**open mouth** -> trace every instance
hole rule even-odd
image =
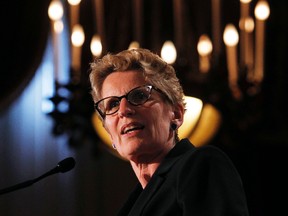
[[[145,129],[144,128],[144,126],[142,125],[130,125],[125,127],[121,130],[121,134],[127,134],[134,131],[139,130]]]

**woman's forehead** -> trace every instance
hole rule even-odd
[[[119,96],[125,94],[134,88],[142,85],[147,84],[144,77],[142,73],[139,73],[139,71],[135,71],[133,70],[131,71],[120,71],[114,72],[108,75],[104,81],[102,87],[101,93],[102,97],[115,96]]]

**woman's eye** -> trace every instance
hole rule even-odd
[[[147,98],[147,93],[143,91],[139,90],[135,92],[131,95],[131,98],[133,98],[133,101],[139,101],[146,100]]]
[[[111,110],[119,106],[119,100],[117,99],[111,99],[111,101],[110,99],[106,105],[106,110]]]

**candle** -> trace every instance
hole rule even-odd
[[[74,26],[74,25],[78,24],[79,16],[79,5],[81,1],[82,0],[68,0],[68,2],[70,5],[70,27],[71,31],[72,29]]]
[[[142,0],[133,0],[132,2],[134,7],[133,7],[134,23],[134,29],[135,29],[134,33],[134,37],[135,41],[136,41],[140,44],[142,43],[142,39],[143,21],[143,9],[142,11],[143,5]]]
[[[240,20],[239,24],[240,30],[240,63],[245,66],[247,66],[248,62],[247,52],[249,48],[249,36],[245,26],[248,18],[249,16],[249,3],[252,1],[250,0],[240,0]]]
[[[264,39],[265,33],[265,20],[269,17],[270,11],[269,4],[265,1],[259,1],[256,6],[255,9],[256,24],[255,41],[256,41],[255,48],[255,64],[254,81],[258,83],[262,81],[264,74],[264,45],[265,37]]]
[[[212,20],[212,30],[214,49],[214,54],[216,58],[218,58],[220,53],[221,47],[221,15],[220,17],[221,11],[221,0],[213,0],[211,1],[212,11],[212,16],[211,14]]]
[[[237,86],[238,75],[237,62],[237,45],[239,40],[239,36],[237,31],[234,25],[230,24],[228,24],[225,28],[223,37],[225,45],[226,45],[226,50],[227,54],[226,55],[227,59],[228,77],[229,85],[232,89],[233,88],[236,86]]]
[[[247,79],[248,81],[252,81],[253,80],[254,68],[254,44],[253,37],[254,25],[254,21],[251,17],[247,17],[245,21],[245,30],[247,33],[247,39],[245,51],[245,59],[247,70]]]
[[[174,25],[175,39],[175,43],[176,47],[180,50],[182,50],[183,46],[183,40],[184,42],[183,35],[183,16],[182,18],[183,10],[182,6],[183,4],[183,0],[175,0],[173,1],[174,15]]]
[[[249,2],[250,4],[251,0],[240,0],[240,7],[241,7],[240,11],[241,15],[240,16],[241,18],[245,18],[249,16]]]
[[[104,25],[105,21],[104,16],[104,11],[103,0],[94,0],[95,8],[96,13],[95,11],[96,18],[95,16],[96,21],[96,25],[97,27],[96,31],[96,35],[99,35],[102,47],[102,49],[106,49],[105,44],[106,44],[105,41],[105,30]]]
[[[79,43],[79,36],[81,39],[80,32],[84,30],[83,29],[81,30],[82,27],[78,25],[79,19],[79,7],[81,0],[68,0],[68,2],[70,6],[70,21],[71,39],[71,43],[72,41],[71,48],[71,66],[73,70],[74,75],[78,76],[77,77],[81,75],[77,74],[80,72],[81,66],[81,49],[82,43],[80,46]]]
[[[84,32],[82,26],[78,24],[73,27],[72,36],[71,34],[72,48],[72,67],[76,73],[80,72],[81,68],[81,54],[82,46],[85,40],[85,37]]]
[[[53,46],[53,55],[54,77],[55,81],[58,81],[59,71],[59,48],[60,50],[59,43],[59,39],[60,35],[58,35],[62,32],[63,28],[63,24],[61,20],[63,15],[63,8],[62,3],[58,0],[52,0],[50,4],[48,10],[48,14],[51,21],[52,40]]]
[[[63,22],[60,20],[55,20],[57,21],[52,21],[52,34],[53,52],[54,70],[55,81],[58,81],[59,79],[59,65],[60,59],[59,59],[61,55],[60,54],[60,35],[63,30]]]
[[[200,72],[205,73],[209,71],[210,69],[210,56],[212,52],[213,49],[211,40],[210,39],[207,35],[202,35],[199,39],[198,46],[197,44],[197,48],[199,55],[199,68]]]

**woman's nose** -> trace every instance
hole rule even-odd
[[[134,114],[135,112],[134,108],[133,108],[134,106],[130,104],[126,98],[122,98],[119,105],[118,115],[121,117],[128,116]]]

